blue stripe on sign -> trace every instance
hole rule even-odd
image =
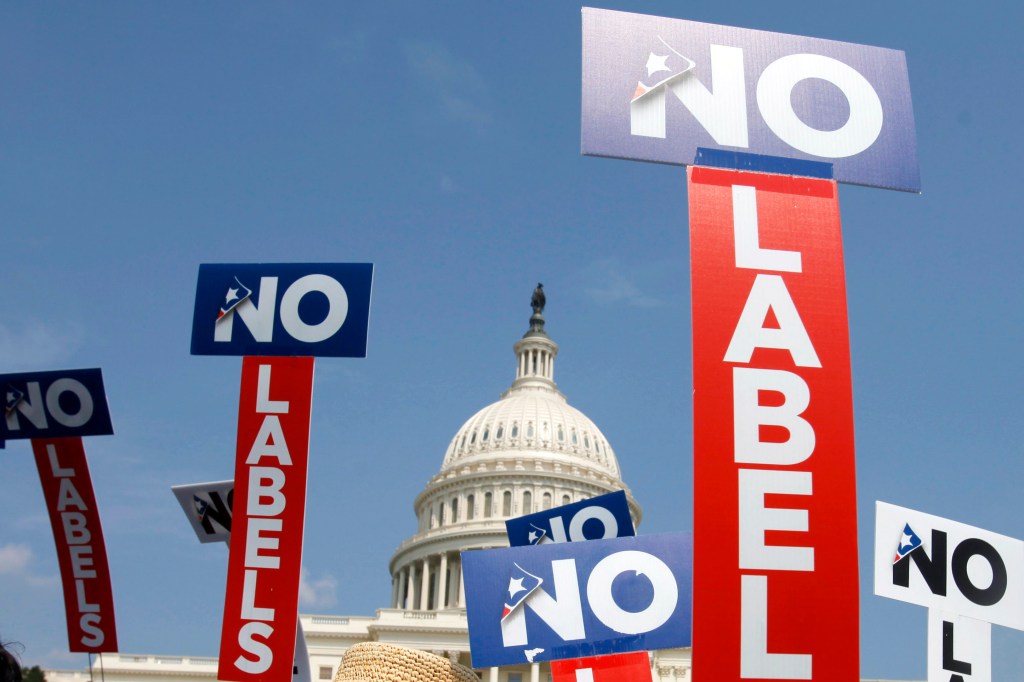
[[[698,147],[694,165],[757,172],[828,179],[833,179],[833,165],[829,163],[804,160]]]

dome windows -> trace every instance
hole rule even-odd
[[[517,439],[519,435],[519,427],[518,422],[513,422],[510,437],[513,439]]]
[[[483,432],[482,441],[484,443],[488,442],[490,433],[490,429],[489,426],[485,427]]]
[[[532,421],[528,422],[527,426],[526,439],[534,439],[534,426]]]
[[[502,441],[504,434],[504,424],[499,424],[495,436],[496,441]]]
[[[565,435],[563,426],[559,423],[557,430],[557,439],[559,443],[564,443],[565,439]]]
[[[467,521],[473,520],[475,515],[475,496],[471,493],[467,498],[466,510],[467,516]]]

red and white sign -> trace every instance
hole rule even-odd
[[[314,361],[312,357],[249,357],[243,357],[236,457],[235,486],[227,585],[218,673],[218,679],[233,681],[290,682],[292,678],[304,521],[311,403]]]
[[[694,678],[724,681],[751,679],[854,681],[859,680],[859,627],[854,438],[848,324],[837,189],[835,181],[695,166],[688,169],[692,280],[695,494],[693,656]]]
[[[111,580],[100,520],[81,437],[51,439],[32,439],[32,446],[52,527],[62,579],[70,652],[118,652]]]
[[[630,653],[551,661],[552,682],[650,682],[652,678],[649,658],[647,652],[632,652]]]

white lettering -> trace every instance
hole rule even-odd
[[[92,604],[88,603],[85,592],[85,588],[84,581],[80,579],[75,580],[76,589],[77,605],[79,613],[95,613],[100,611],[99,605],[94,603]]]
[[[802,272],[801,252],[761,248],[757,212],[756,188],[751,186],[732,185],[732,194],[735,254],[736,268],[791,272]]]
[[[620,551],[605,557],[595,566],[588,580],[587,589],[588,601],[595,615],[611,629],[626,634],[639,634],[649,632],[663,625],[671,616],[678,602],[678,587],[671,569],[656,556],[640,551]],[[645,575],[652,584],[654,593],[651,605],[638,612],[625,611],[616,603],[612,591],[612,585],[616,577],[628,571],[633,571],[636,577]]]
[[[765,494],[812,495],[812,477],[810,472],[767,470],[739,469],[739,565],[741,569],[756,569],[802,571],[814,571],[814,547],[765,545],[765,531],[808,531],[808,513],[807,509],[770,508],[765,505]]]
[[[59,465],[56,447],[51,443],[46,443],[46,450],[51,470],[52,475],[57,478],[72,477],[76,476],[74,468],[63,468]]]
[[[69,378],[62,378],[52,383],[46,391],[46,407],[52,417],[63,426],[70,428],[75,428],[83,426],[91,419],[94,409],[93,399],[87,388],[77,380]],[[66,413],[60,403],[60,396],[66,392],[72,393],[77,397],[79,404],[78,411],[73,414]]]
[[[93,647],[97,647],[103,644],[105,640],[105,633],[98,627],[101,622],[101,616],[94,613],[89,613],[81,616],[79,622],[80,627],[86,635],[80,640],[83,645]]]
[[[286,479],[283,471],[273,467],[259,467],[255,466],[250,468],[250,475],[246,515],[253,516],[272,517],[280,515],[286,507],[286,499],[281,491]],[[261,501],[268,497],[270,501],[266,503]],[[268,484],[263,483],[268,480]]]
[[[280,518],[248,518],[246,526],[247,530],[244,565],[249,568],[267,568],[276,569],[280,567],[280,557],[260,554],[261,549],[273,551],[279,548],[279,538],[262,535],[263,532],[281,532],[283,523]]]
[[[598,520],[603,524],[604,532],[600,539],[614,538],[618,536],[618,525],[614,516],[608,509],[598,506],[589,506],[580,510],[575,514],[570,522],[569,533],[571,541],[582,541],[587,540],[584,534],[584,524],[589,520]]]
[[[248,674],[261,674],[267,671],[273,663],[273,652],[267,644],[256,640],[255,636],[259,636],[266,640],[273,634],[273,629],[269,624],[258,622],[248,622],[239,630],[238,641],[239,646],[246,652],[256,657],[256,661],[251,661],[240,655],[233,664],[239,669]]]
[[[815,445],[815,434],[811,425],[800,416],[808,407],[810,400],[810,392],[808,386],[800,376],[789,371],[741,367],[733,367],[734,414],[734,455],[736,463],[782,465],[793,465],[804,461],[813,453]],[[783,442],[766,442],[761,440],[760,426],[778,426],[788,431],[788,439]],[[778,406],[763,406],[759,404],[759,394],[763,391],[782,394],[783,402]]]
[[[261,277],[259,289],[259,305],[254,304],[251,296],[237,306],[225,316],[219,319],[215,325],[214,342],[230,342],[232,338],[233,322],[236,312],[256,342],[269,342],[273,340],[273,334],[278,277]]]
[[[279,419],[275,414],[265,416],[246,460],[246,464],[258,464],[262,457],[274,457],[283,465],[291,465],[292,461]]]
[[[41,390],[38,382],[27,382],[27,395],[20,400],[15,409],[5,414],[5,420],[8,428],[13,431],[20,430],[20,423],[18,419],[18,414],[25,416],[33,426],[39,429],[46,429],[48,425],[44,408]]]
[[[741,662],[740,674],[742,678],[798,680],[796,679],[811,679],[812,657],[807,654],[768,653],[768,588],[766,576],[750,575],[741,575]]]
[[[574,559],[552,560],[553,585],[558,597],[557,601],[539,587],[524,601],[522,605],[501,623],[503,645],[507,647],[512,646],[525,646],[528,642],[524,612],[528,607],[564,641],[584,639],[586,635],[582,614],[582,608]]]
[[[821,364],[797,310],[781,276],[775,275],[757,274],[724,358],[725,362],[750,363],[755,348],[768,348],[788,350],[796,366],[820,368]],[[763,327],[769,310],[774,311],[779,328]]]
[[[57,511],[62,512],[69,507],[75,507],[83,511],[87,511],[88,509],[76,488],[71,478],[61,478],[59,482],[59,488],[57,498]]]
[[[847,64],[826,56],[810,54],[794,54],[783,57],[768,65],[760,76],[756,90],[757,103],[766,124],[781,140],[796,149],[822,158],[843,158],[856,155],[869,148],[878,139],[883,123],[883,109],[877,93],[865,77]],[[807,79],[821,79],[834,85],[843,93],[849,104],[850,115],[845,124],[836,130],[821,130],[809,126],[801,120],[792,107],[791,95],[796,84]]]
[[[310,274],[299,279],[286,290],[281,302],[280,318],[285,329],[295,340],[312,343],[323,341],[337,333],[344,323],[348,313],[348,300],[346,291],[336,279],[320,274]],[[298,310],[301,299],[307,294],[318,291],[327,298],[329,307],[327,316],[318,324],[308,325],[300,318]]]
[[[275,608],[259,607],[255,606],[256,591],[258,575],[258,571],[254,570],[244,570],[242,597],[241,619],[245,620],[268,621],[273,621],[275,614]]]
[[[72,566],[72,573],[74,578],[95,578],[97,575],[95,570],[87,570],[89,566],[94,566],[92,553],[93,549],[91,545],[76,545],[69,548]]]
[[[89,543],[91,539],[91,534],[86,526],[87,520],[84,514],[77,512],[61,512],[61,518],[65,536],[65,540],[68,545],[84,545]]]
[[[743,49],[718,45],[710,45],[712,79],[714,91],[710,91],[691,73],[675,81],[670,87],[676,97],[719,145],[744,148],[749,147]],[[660,115],[664,118],[664,105]]]
[[[258,375],[256,401],[256,412],[262,414],[287,414],[289,411],[289,401],[273,401],[269,399],[272,365],[258,365]]]

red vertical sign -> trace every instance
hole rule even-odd
[[[694,387],[695,535],[693,652],[695,677],[723,682],[751,679],[854,681],[859,680],[859,625],[854,442],[848,325],[837,189],[834,181],[703,167],[688,168],[691,243]]]
[[[238,427],[232,531],[218,673],[218,679],[239,682],[254,680],[288,682],[292,679],[304,522],[311,403],[314,361],[313,357],[248,357],[243,357]]]
[[[53,531],[63,586],[70,652],[114,652],[118,651],[111,582],[103,534],[82,440],[78,437],[48,439],[32,439],[32,446]]]
[[[649,658],[646,652],[630,652],[630,653],[551,661],[552,682],[650,682],[652,678]]]

